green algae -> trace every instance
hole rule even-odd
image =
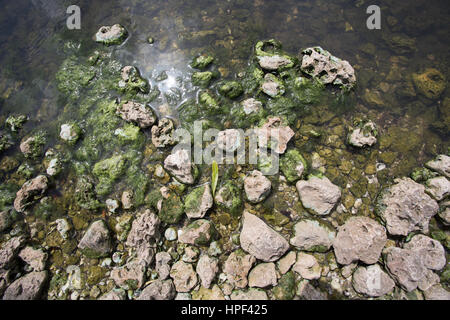
[[[193,68],[202,70],[207,68],[214,60],[214,57],[213,57],[209,55],[201,55],[194,58],[190,65]]]
[[[292,183],[302,178],[303,174],[307,172],[308,167],[306,161],[298,150],[292,149],[286,152],[284,156],[280,160],[280,168],[286,178],[288,182]],[[300,176],[298,169],[299,164],[303,165],[302,173]]]
[[[279,280],[277,286],[276,286],[272,289],[272,293],[275,299],[278,300],[292,300],[295,296],[296,289],[295,280],[295,276],[293,272],[289,270],[289,272],[283,275]]]
[[[240,96],[243,92],[244,91],[242,86],[239,82],[235,81],[228,81],[221,84],[218,89],[221,94],[231,99],[234,99]]]

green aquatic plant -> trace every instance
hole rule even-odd
[[[213,160],[212,165],[212,169],[211,186],[213,197],[215,194],[215,193],[218,181],[219,173],[217,161]]]

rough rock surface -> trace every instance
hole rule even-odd
[[[91,258],[97,258],[104,257],[108,256],[111,252],[113,248],[111,241],[110,233],[104,221],[103,220],[99,220],[92,223],[86,232],[78,245],[78,249],[79,248],[83,254]]]
[[[376,131],[376,125],[371,121],[369,121],[366,123],[361,127],[355,129],[349,134],[348,139],[348,143],[353,146],[361,148],[362,147],[369,146],[373,146],[377,141],[376,135],[374,134]]]
[[[34,271],[42,271],[45,269],[45,265],[47,261],[48,256],[49,255],[42,250],[44,249],[36,249],[32,247],[28,246],[21,250],[19,254],[19,257],[30,266],[33,270]]]
[[[39,299],[48,277],[46,271],[42,271],[40,272],[32,272],[23,276],[12,283],[6,290],[3,296],[3,300],[34,300]]]
[[[200,219],[195,221],[186,227],[182,231],[180,236],[179,234],[179,241],[186,244],[197,245],[205,245],[209,243],[212,239],[215,233],[214,225],[208,220],[204,219]]]
[[[446,300],[446,301],[450,300],[450,292],[446,290],[442,287],[443,286],[439,284],[433,286],[424,292],[424,295],[426,300]]]
[[[249,287],[255,287],[264,288],[269,286],[273,286],[277,285],[278,280],[274,263],[261,263],[254,267],[250,272],[248,276]]]
[[[328,215],[336,205],[341,196],[341,191],[339,187],[335,185],[326,177],[318,178],[320,177],[312,176],[306,181],[302,180],[297,182],[296,186],[303,206],[318,215]]]
[[[216,276],[219,271],[219,262],[217,258],[210,257],[210,256],[205,254],[201,256],[198,262],[196,267],[196,271],[201,281],[202,286],[206,288],[210,288],[211,285]]]
[[[132,289],[133,290],[141,288],[144,283],[145,276],[145,272],[146,268],[143,264],[135,259],[130,261],[123,267],[118,267],[114,268],[111,272],[111,278],[115,281],[116,285],[126,290]]]
[[[214,200],[212,196],[211,188],[209,184],[202,186],[195,189],[190,193],[186,196],[185,203],[185,212],[188,217],[194,219],[199,218],[203,218],[206,214],[209,209],[213,207]]]
[[[131,101],[128,101],[118,106],[117,112],[123,120],[130,122],[136,123],[139,127],[144,129],[151,127],[155,123],[156,119],[153,111],[148,107],[144,104],[139,103]]]
[[[195,179],[193,172],[193,165],[189,153],[186,149],[178,149],[167,157],[164,162],[164,168],[180,182],[184,184],[193,184]]]
[[[240,250],[236,250],[230,254],[226,261],[224,265],[223,270],[227,277],[228,282],[232,285],[239,288],[244,288],[247,286],[248,282],[247,276],[249,272],[256,260],[252,255],[246,254]]]
[[[269,195],[271,188],[271,184],[270,180],[263,175],[260,171],[254,170],[245,177],[244,182],[244,189],[246,193],[248,200],[252,203],[258,203],[262,201]]]
[[[242,249],[248,252],[258,259],[268,262],[272,262],[277,260],[286,253],[289,248],[288,242],[279,234],[271,228],[262,220],[256,216],[246,211],[243,215],[243,226],[240,235],[240,242]]]
[[[448,178],[450,178],[450,156],[444,155],[438,155],[437,158],[433,160],[426,163],[426,167],[427,167],[447,177]]]
[[[102,26],[95,35],[95,41],[98,42],[102,43],[106,45],[117,44],[121,44],[125,39],[127,35],[127,30],[126,32],[125,28],[118,24],[116,24],[112,26]]]
[[[160,119],[157,126],[153,126],[151,130],[152,136],[152,143],[158,148],[163,148],[175,144],[174,132],[175,128],[172,120],[168,118],[164,118]]]
[[[373,264],[377,262],[380,256],[381,252],[387,241],[387,237],[385,228],[375,221],[367,217],[352,217],[347,220],[345,224],[339,227],[337,235],[333,243],[334,250],[337,262],[344,265],[350,264],[359,260],[367,264]]]
[[[76,142],[78,139],[80,134],[80,130],[78,126],[74,124],[63,124],[62,126],[61,124],[60,137],[61,139],[67,142],[72,143]]]
[[[308,280],[304,280],[299,283],[298,287],[297,294],[302,300],[314,300],[312,301],[321,300],[327,300],[327,294],[323,292],[317,288],[315,288]]]
[[[243,109],[244,113],[247,115],[254,113],[258,113],[262,108],[262,103],[259,101],[253,98],[249,98],[241,102]]]
[[[296,252],[292,251],[291,251],[284,256],[284,257],[277,261],[277,265],[278,269],[282,275],[283,275],[288,272],[295,263],[297,258],[297,256]]]
[[[279,154],[283,154],[287,149],[287,145],[295,133],[289,126],[284,126],[281,119],[278,117],[270,117],[266,122],[261,128],[255,129],[256,133],[258,137],[258,142],[260,146],[265,147],[269,147],[274,152]]]
[[[232,153],[236,151],[243,145],[244,139],[244,134],[241,130],[233,129],[226,129],[228,130],[220,131],[218,134],[216,142],[219,149],[229,153]]]
[[[193,268],[191,264],[186,263],[182,261],[177,261],[172,267],[170,273],[170,277],[172,278],[177,292],[188,292],[196,286],[198,281],[197,275]]]
[[[6,230],[11,226],[12,222],[12,218],[9,210],[5,210],[5,211],[0,212],[0,233],[5,231]]]
[[[282,55],[274,55],[270,56],[268,55],[266,56],[258,56],[258,62],[261,68],[271,71],[275,71],[279,69],[288,65],[292,64],[292,62],[289,58],[281,56]]]
[[[294,225],[294,236],[290,240],[291,245],[295,246],[301,250],[307,251],[311,251],[326,252],[331,246],[336,235],[335,231],[323,224],[318,221],[314,220],[303,220]]]
[[[171,300],[175,297],[176,293],[175,287],[172,280],[157,280],[151,283],[143,289],[137,300]]]
[[[269,96],[273,98],[277,97],[284,94],[285,90],[284,87],[278,78],[272,74],[269,73],[265,75],[264,80],[264,81],[261,86],[261,90]]]
[[[444,177],[438,177],[427,180],[426,187],[427,185],[426,192],[432,196],[435,200],[440,201],[450,195],[450,181],[446,180],[448,179]]]
[[[422,259],[424,266],[429,269],[434,270],[440,270],[445,267],[446,261],[445,250],[440,242],[424,235],[419,234],[411,238],[411,240],[404,245],[402,248],[417,252]]]
[[[395,283],[389,276],[386,272],[384,272],[378,264],[374,264],[366,267],[361,266],[353,273],[352,282],[354,289],[358,292],[367,296],[374,297],[379,297],[389,293],[394,289]]]
[[[100,296],[98,300],[104,300],[115,301],[126,300],[126,292],[122,289],[114,289]]]
[[[303,278],[309,280],[320,279],[322,269],[317,260],[313,255],[301,252],[297,253],[297,260],[292,269],[292,270],[296,272]]]
[[[246,291],[240,290],[234,290],[230,296],[231,300],[249,300],[247,301],[256,300],[268,300],[268,296],[267,296],[266,292],[260,289],[251,288]]]
[[[40,175],[24,183],[21,189],[17,192],[15,201],[14,202],[14,206],[15,210],[19,212],[23,212],[26,208],[28,206],[36,200],[42,197],[46,191],[48,187],[48,179],[45,175]]]
[[[3,245],[1,249],[0,250],[0,269],[7,269],[11,266],[18,254],[21,247],[25,244],[26,238],[23,236],[17,236],[19,237],[14,237],[9,240],[5,243]]]
[[[406,236],[413,231],[420,231],[427,233],[430,219],[438,212],[439,207],[436,201],[426,194],[424,186],[415,182],[409,178],[395,179],[396,184],[389,188],[378,201],[377,210],[378,214],[386,221],[386,226],[389,233],[393,235],[401,235]]]
[[[167,252],[160,252],[155,255],[155,269],[159,276],[159,280],[165,280],[169,276],[171,268],[169,264],[172,260],[172,259],[171,255]]]

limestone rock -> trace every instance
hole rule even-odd
[[[415,251],[421,256],[424,266],[429,269],[434,270],[440,270],[445,267],[446,263],[446,257],[444,248],[440,242],[424,235],[418,234],[411,238],[411,240],[404,245],[404,249]]]
[[[43,251],[43,249],[35,249],[32,247],[28,246],[21,250],[19,254],[19,257],[30,266],[33,270],[34,271],[44,271],[46,262],[47,262],[48,254]]]
[[[320,279],[322,270],[317,260],[313,255],[301,252],[297,253],[297,260],[293,267],[293,271],[297,272],[302,278],[309,280]]]
[[[127,33],[126,29],[122,26],[118,24],[116,24],[112,26],[102,26],[95,35],[94,38],[96,42],[102,43],[109,46],[110,45],[118,45],[122,43],[126,38],[127,37]]]
[[[255,129],[258,138],[258,142],[261,147],[268,147],[274,152],[278,154],[282,154],[287,150],[287,145],[292,138],[296,133],[288,126],[284,126],[281,118],[277,117],[272,117],[267,119],[266,123],[260,128]]]
[[[192,191],[186,196],[184,208],[185,208],[185,212],[188,217],[193,219],[198,218],[203,218],[206,214],[209,209],[212,208],[214,201],[212,194],[211,189],[209,184],[196,188]]]
[[[170,277],[172,278],[177,292],[188,292],[196,286],[198,281],[197,275],[193,268],[191,264],[186,263],[182,261],[177,261],[172,267],[170,273]]]
[[[450,182],[444,177],[437,177],[431,179],[426,182],[426,192],[432,196],[435,200],[440,201],[450,195]]]
[[[16,197],[14,203],[14,207],[16,211],[20,212],[24,212],[27,206],[31,204],[42,197],[46,191],[48,187],[48,178],[44,175],[40,175],[24,183],[21,189],[17,192]]]
[[[389,293],[393,290],[395,286],[395,282],[391,279],[387,273],[382,270],[378,264],[374,264],[366,267],[360,266],[354,273],[352,279],[352,283],[355,290],[359,293],[372,297],[379,297]]]
[[[167,157],[164,162],[164,168],[180,182],[184,184],[193,184],[195,180],[195,173],[196,169],[194,165],[192,164],[191,159],[189,153],[186,149],[178,149]]]
[[[202,286],[206,288],[210,288],[211,285],[216,276],[219,271],[219,263],[217,258],[213,258],[206,254],[201,256],[197,264],[196,271],[201,281]]]
[[[277,276],[274,263],[261,263],[254,267],[250,272],[248,276],[249,287],[255,287],[264,288],[269,286],[273,286],[277,285]]]
[[[328,251],[332,244],[336,235],[335,231],[323,224],[322,225],[319,221],[307,219],[309,220],[303,220],[294,225],[294,237],[291,238],[290,243],[301,250],[307,251],[311,251],[324,252]]]
[[[159,121],[157,126],[153,126],[151,130],[152,136],[152,143],[158,148],[163,148],[175,144],[174,132],[175,130],[174,124],[172,120],[168,118],[164,118]]]
[[[430,161],[426,163],[426,167],[435,171],[447,177],[448,178],[450,178],[450,156],[448,156],[443,154],[438,156],[437,156],[435,160]]]
[[[181,235],[179,235],[179,241],[186,244],[197,245],[207,245],[212,239],[215,233],[215,229],[212,223],[208,220],[200,219],[195,221],[183,229]]]
[[[91,224],[78,245],[78,247],[85,256],[92,258],[99,258],[108,256],[111,252],[113,248],[112,246],[110,233],[104,221],[102,220],[97,220]]]
[[[312,176],[306,181],[302,180],[297,182],[296,186],[302,203],[305,208],[310,210],[317,215],[328,215],[336,205],[341,196],[341,191],[339,187],[335,185],[326,177],[319,178],[321,177]]]
[[[227,276],[228,282],[236,287],[240,288],[244,288],[247,286],[248,282],[247,276],[251,268],[256,261],[256,259],[252,255],[246,254],[240,250],[238,250],[231,253],[225,262],[223,271],[225,272]]]
[[[44,287],[46,283],[48,275],[46,271],[42,271],[40,272],[32,272],[25,275],[13,282],[6,290],[3,296],[3,300],[36,300],[40,298]]]
[[[263,175],[260,171],[254,170],[245,177],[244,182],[244,187],[248,200],[252,203],[258,203],[262,201],[267,197],[270,192],[271,188],[271,184],[270,180]]]
[[[151,283],[143,289],[137,300],[171,300],[175,298],[176,292],[175,287],[172,280],[157,280]]]
[[[145,129],[150,127],[156,122],[156,118],[152,109],[143,104],[131,101],[128,101],[118,106],[117,110],[117,114],[124,120],[128,122],[132,122],[137,124],[141,128]]]

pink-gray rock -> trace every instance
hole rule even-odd
[[[128,122],[132,122],[137,124],[141,128],[145,129],[150,127],[156,122],[156,118],[152,109],[143,104],[131,101],[128,101],[118,106],[117,110],[117,114],[124,120]]]
[[[446,180],[448,179],[444,177],[438,177],[430,179],[426,183],[426,192],[432,196],[435,200],[440,201],[449,196],[450,194],[450,181]]]
[[[278,282],[277,275],[274,263],[261,263],[254,267],[250,272],[248,276],[248,283],[250,287],[254,287],[263,288],[270,286],[276,286]]]
[[[175,130],[174,124],[172,120],[168,118],[164,118],[159,120],[158,125],[152,127],[151,131],[152,135],[152,142],[156,148],[164,148],[171,145],[175,144],[174,132]]]
[[[119,24],[116,24],[112,26],[102,26],[94,36],[94,40],[97,42],[103,43],[107,45],[114,44],[119,44],[123,42],[127,35],[127,32],[124,27]]]
[[[248,282],[247,276],[249,272],[256,260],[254,256],[247,254],[240,250],[236,250],[230,254],[225,262],[223,270],[226,273],[228,282],[232,285],[239,288],[244,288],[247,286]]]
[[[112,290],[104,294],[97,299],[99,300],[118,301],[122,300],[126,300],[126,294],[125,290],[121,289],[112,289]]]
[[[377,129],[376,130],[376,125],[371,121],[369,121],[362,126],[364,127],[357,128],[355,129],[349,134],[348,139],[348,143],[353,146],[361,148],[366,146],[370,146],[374,145],[377,141],[377,139],[374,133]]]
[[[359,260],[367,264],[373,264],[377,262],[380,256],[381,252],[387,241],[386,229],[374,220],[367,217],[352,217],[347,220],[345,224],[339,227],[337,235],[333,243],[334,250],[337,262],[344,265],[350,264]]]
[[[245,291],[241,290],[234,290],[230,296],[231,300],[246,300],[250,301],[255,300],[268,300],[268,296],[267,296],[266,292],[260,289],[252,288],[249,289]]]
[[[135,259],[130,261],[123,267],[118,267],[114,268],[111,272],[111,279],[113,279],[116,285],[126,290],[135,290],[141,288],[144,283],[146,267],[140,262]]]
[[[258,203],[264,200],[269,194],[271,190],[271,181],[263,175],[260,171],[254,170],[245,177],[244,182],[244,187],[247,198],[251,203]]]
[[[13,282],[6,290],[3,296],[3,300],[36,300],[40,298],[47,280],[47,271],[42,271],[40,272],[32,272],[25,275]]]
[[[33,271],[42,271],[45,269],[46,261],[47,263],[48,254],[41,249],[36,249],[32,247],[28,246],[21,250],[19,254],[19,257],[33,269]]]
[[[444,248],[440,242],[424,235],[419,234],[412,237],[410,241],[406,243],[403,247],[409,250],[416,251],[421,258],[425,267],[432,270],[440,270],[445,267],[446,263],[446,257]]]
[[[169,264],[172,260],[172,259],[171,255],[167,252],[160,252],[156,254],[155,259],[155,269],[157,273],[158,271],[159,279],[161,280],[165,280],[170,274],[170,270],[171,268]]]
[[[297,253],[297,260],[292,269],[292,270],[296,272],[303,278],[308,280],[312,280],[319,279],[321,276],[322,269],[317,260],[313,255],[302,252]]]
[[[216,276],[219,271],[219,263],[217,258],[210,257],[210,256],[205,254],[201,256],[197,264],[196,271],[201,281],[202,286],[206,288],[210,288],[211,285]]]
[[[361,266],[353,273],[352,282],[354,288],[357,292],[370,297],[379,297],[389,293],[394,289],[395,283],[386,272],[384,272],[378,264],[374,264],[366,267]]]
[[[191,264],[181,261],[177,261],[172,267],[170,273],[170,277],[172,278],[177,292],[188,292],[196,286],[198,282],[198,277]]]
[[[195,168],[191,161],[190,155],[187,149],[178,149],[167,157],[164,162],[164,168],[180,182],[184,184],[193,184],[195,180],[194,174]]]
[[[258,62],[261,68],[271,71],[275,71],[285,66],[292,64],[292,61],[288,58],[284,56],[278,55],[269,55],[265,56],[257,56]]]
[[[292,251],[291,251],[288,253],[283,257],[281,259],[277,261],[277,265],[278,269],[282,275],[283,275],[288,272],[295,263],[297,259],[297,255],[296,252]]]
[[[226,129],[228,130],[220,131],[218,134],[216,141],[218,148],[226,152],[232,153],[236,151],[242,146],[243,146],[245,137],[243,132],[242,130],[234,129]]]
[[[425,166],[443,175],[448,178],[450,178],[450,156],[448,156],[443,154],[438,156],[434,160],[427,162]]]
[[[315,220],[306,219],[299,222],[294,226],[294,236],[290,240],[291,245],[296,247],[301,250],[307,251],[311,251],[324,252],[328,251],[332,244],[336,235],[335,231],[329,227],[319,221]]]
[[[409,178],[395,179],[396,184],[386,190],[378,202],[377,208],[377,212],[386,222],[386,226],[389,233],[393,235],[400,235],[407,236],[410,232],[417,231],[421,231],[427,234],[430,219],[438,212],[439,207],[436,201],[426,194],[424,186],[415,182]]]
[[[108,256],[111,252],[113,248],[110,233],[107,227],[105,222],[102,220],[97,220],[90,225],[83,237],[78,245],[78,247],[84,255],[90,258],[99,258]]]
[[[327,294],[323,292],[317,288],[312,285],[308,280],[304,280],[299,283],[297,291],[297,295],[299,296],[301,300],[327,300]]]
[[[204,219],[200,219],[195,221],[186,227],[182,229],[182,231],[179,237],[179,241],[186,244],[197,245],[207,245],[212,239],[215,233],[215,229],[211,221]]]
[[[288,242],[278,233],[271,228],[262,220],[256,216],[246,211],[243,213],[243,226],[240,235],[240,242],[242,249],[243,249],[258,259],[267,262],[272,262],[277,260],[286,253],[289,248]]]
[[[16,211],[20,212],[24,212],[27,206],[31,205],[35,201],[39,199],[43,196],[46,191],[48,187],[48,178],[44,175],[40,175],[24,183],[20,190],[17,192],[16,197],[14,203],[14,207]]]
[[[137,300],[171,300],[175,298],[176,292],[175,287],[172,280],[170,279],[168,280],[157,280],[151,283],[146,287],[142,291]]]
[[[428,289],[429,290],[424,291],[424,295],[426,300],[443,300],[447,301],[450,300],[450,292],[443,288],[441,284],[437,284]]]
[[[328,215],[336,205],[341,196],[341,191],[339,187],[335,185],[326,177],[321,177],[312,176],[306,181],[302,180],[297,182],[296,186],[303,206],[304,207],[313,213],[319,215]]]
[[[254,113],[258,113],[262,108],[262,103],[259,101],[253,98],[249,98],[241,102],[244,113],[247,115]]]
[[[266,123],[260,128],[255,129],[258,138],[258,142],[260,146],[269,148],[274,152],[278,154],[282,154],[287,150],[287,145],[292,138],[296,133],[288,126],[284,126],[281,118],[277,117],[272,117],[267,119]]]
[[[3,245],[1,249],[0,250],[0,269],[4,269],[6,270],[10,268],[18,254],[20,249],[24,246],[26,239],[24,236],[17,236],[19,237],[14,237],[9,240],[5,243]]]

